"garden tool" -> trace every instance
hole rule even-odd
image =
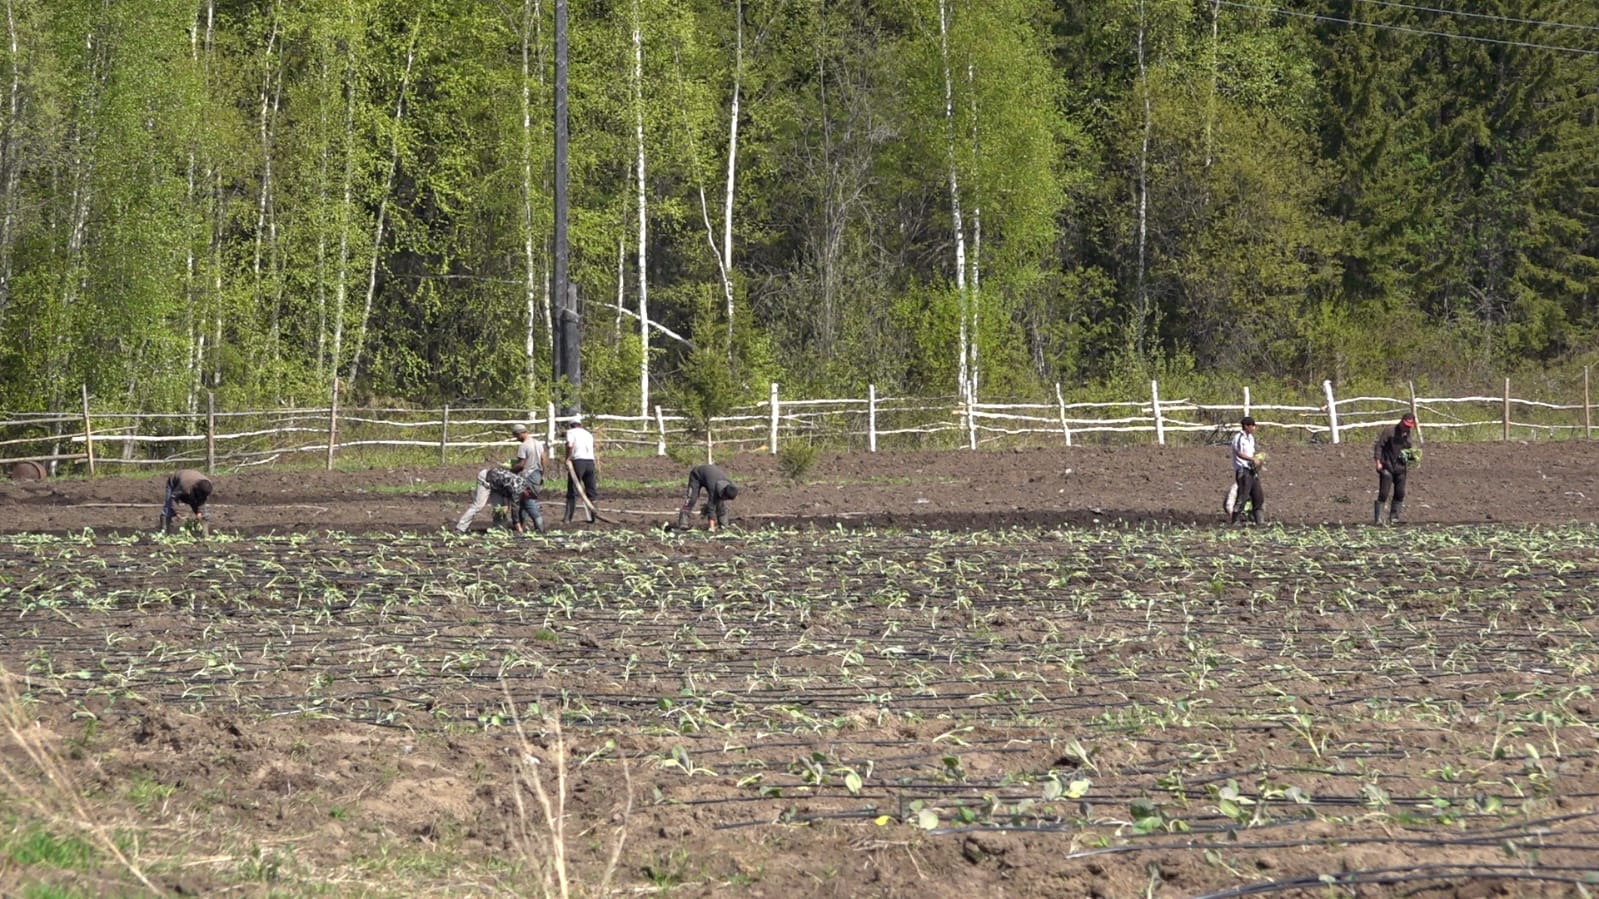
[[[590,515],[590,522],[597,520],[615,524],[616,522],[600,514],[597,509],[586,494],[581,481],[576,475],[574,467],[570,459],[565,462],[569,480],[574,486],[579,499]]]

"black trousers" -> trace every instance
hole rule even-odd
[[[1252,503],[1253,511],[1258,513],[1262,510],[1264,497],[1263,490],[1259,477],[1252,471],[1248,469],[1235,470],[1235,481],[1238,487],[1238,493],[1235,508],[1235,513],[1241,513],[1246,500]]]
[[[699,470],[695,469],[690,472],[685,510],[691,510],[702,488],[706,494],[711,515],[718,524],[725,524],[726,507],[725,502],[721,496],[716,490],[714,484],[703,481],[700,477]]]
[[[571,462],[572,470],[576,477],[569,476],[568,481],[564,516],[563,521],[571,521],[580,501],[578,497],[578,483],[581,481],[584,494],[592,504],[598,500],[597,474],[594,460],[575,460]],[[595,520],[593,512],[588,512],[587,521],[591,522]]]
[[[1406,495],[1406,489],[1407,471],[1392,471],[1385,468],[1378,473],[1379,480],[1377,500],[1378,504],[1388,500],[1391,487],[1393,503],[1403,502]]]

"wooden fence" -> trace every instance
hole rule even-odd
[[[1585,369],[1580,403],[1558,403],[1514,397],[1509,378],[1499,396],[1430,397],[1417,395],[1336,397],[1332,384],[1324,381],[1319,402],[1260,402],[1244,387],[1235,401],[1211,402],[1161,396],[1159,382],[1151,381],[1148,396],[1120,401],[1069,401],[1057,385],[1052,402],[996,403],[965,397],[880,397],[872,386],[862,398],[786,399],[774,383],[766,400],[712,419],[708,434],[679,413],[656,406],[648,416],[603,414],[586,416],[608,452],[704,455],[777,451],[787,441],[865,450],[1067,446],[1088,442],[1220,443],[1229,438],[1242,414],[1254,415],[1263,431],[1334,444],[1394,421],[1406,410],[1417,414],[1422,438],[1448,434],[1466,439],[1592,437],[1592,408]],[[486,407],[423,409],[338,407],[218,411],[213,402],[197,413],[136,413],[94,410],[85,389],[80,412],[0,415],[0,464],[8,469],[20,463],[81,464],[91,477],[103,468],[194,466],[212,470],[311,459],[332,469],[339,455],[386,453],[386,464],[448,463],[482,459],[505,447],[512,424],[528,423],[554,444],[560,419],[553,405],[537,411]]]

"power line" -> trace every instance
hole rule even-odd
[[[1593,26],[1547,20],[1537,20],[1422,6],[1384,0],[1354,0],[1352,1],[1378,6],[1478,19],[1514,24],[1574,30],[1599,32],[1599,26]]]
[[[1599,49],[1588,49],[1565,46],[1544,44],[1430,30],[1419,28],[1340,18],[1319,13],[1302,12],[1230,0],[1214,0],[1218,5],[1264,12],[1283,16],[1309,19],[1314,21],[1353,26],[1360,26],[1418,35],[1440,37],[1481,43],[1560,52],[1586,56],[1599,56]]]

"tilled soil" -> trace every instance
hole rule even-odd
[[[802,482],[789,481],[771,455],[740,455],[720,461],[742,488],[731,512],[744,529],[766,525],[869,526],[963,530],[1024,526],[1220,522],[1222,495],[1230,481],[1226,447],[1135,447],[963,452],[821,453]],[[424,532],[451,525],[469,503],[468,488],[480,465],[347,471],[256,470],[218,473],[210,511],[213,528],[243,534]],[[1599,519],[1599,444],[1587,442],[1427,443],[1423,463],[1410,477],[1405,517],[1416,525],[1592,522]],[[1261,441],[1269,456],[1265,479],[1267,520],[1292,526],[1361,524],[1369,520],[1377,481],[1367,444],[1274,446]],[[1,532],[67,533],[84,529],[120,534],[155,528],[165,475],[11,482],[0,487]],[[601,458],[599,509],[611,527],[652,528],[671,521],[686,489],[686,469],[666,457]],[[553,480],[544,491],[544,512],[554,528],[562,528],[564,480]]]
[[[135,868],[162,894],[559,895],[558,856],[578,895],[931,896],[1572,896],[1591,894],[1599,849],[1598,540],[1599,448],[1570,443],[1428,444],[1399,528],[1368,527],[1375,481],[1368,446],[1270,446],[1265,528],[1226,528],[1219,505],[1228,479],[1226,448],[1087,448],[969,453],[824,454],[798,484],[764,454],[721,460],[741,486],[731,534],[668,533],[687,474],[666,458],[603,459],[599,524],[562,524],[559,497],[546,490],[549,535],[449,534],[478,465],[343,472],[260,470],[218,473],[210,540],[153,537],[163,479],[150,475],[0,486],[0,656],[12,691],[0,751],[0,896],[43,885],[93,894],[139,892]],[[97,845],[98,864],[50,866],[23,848],[40,827]],[[116,864],[96,833],[123,847],[133,865]]]

